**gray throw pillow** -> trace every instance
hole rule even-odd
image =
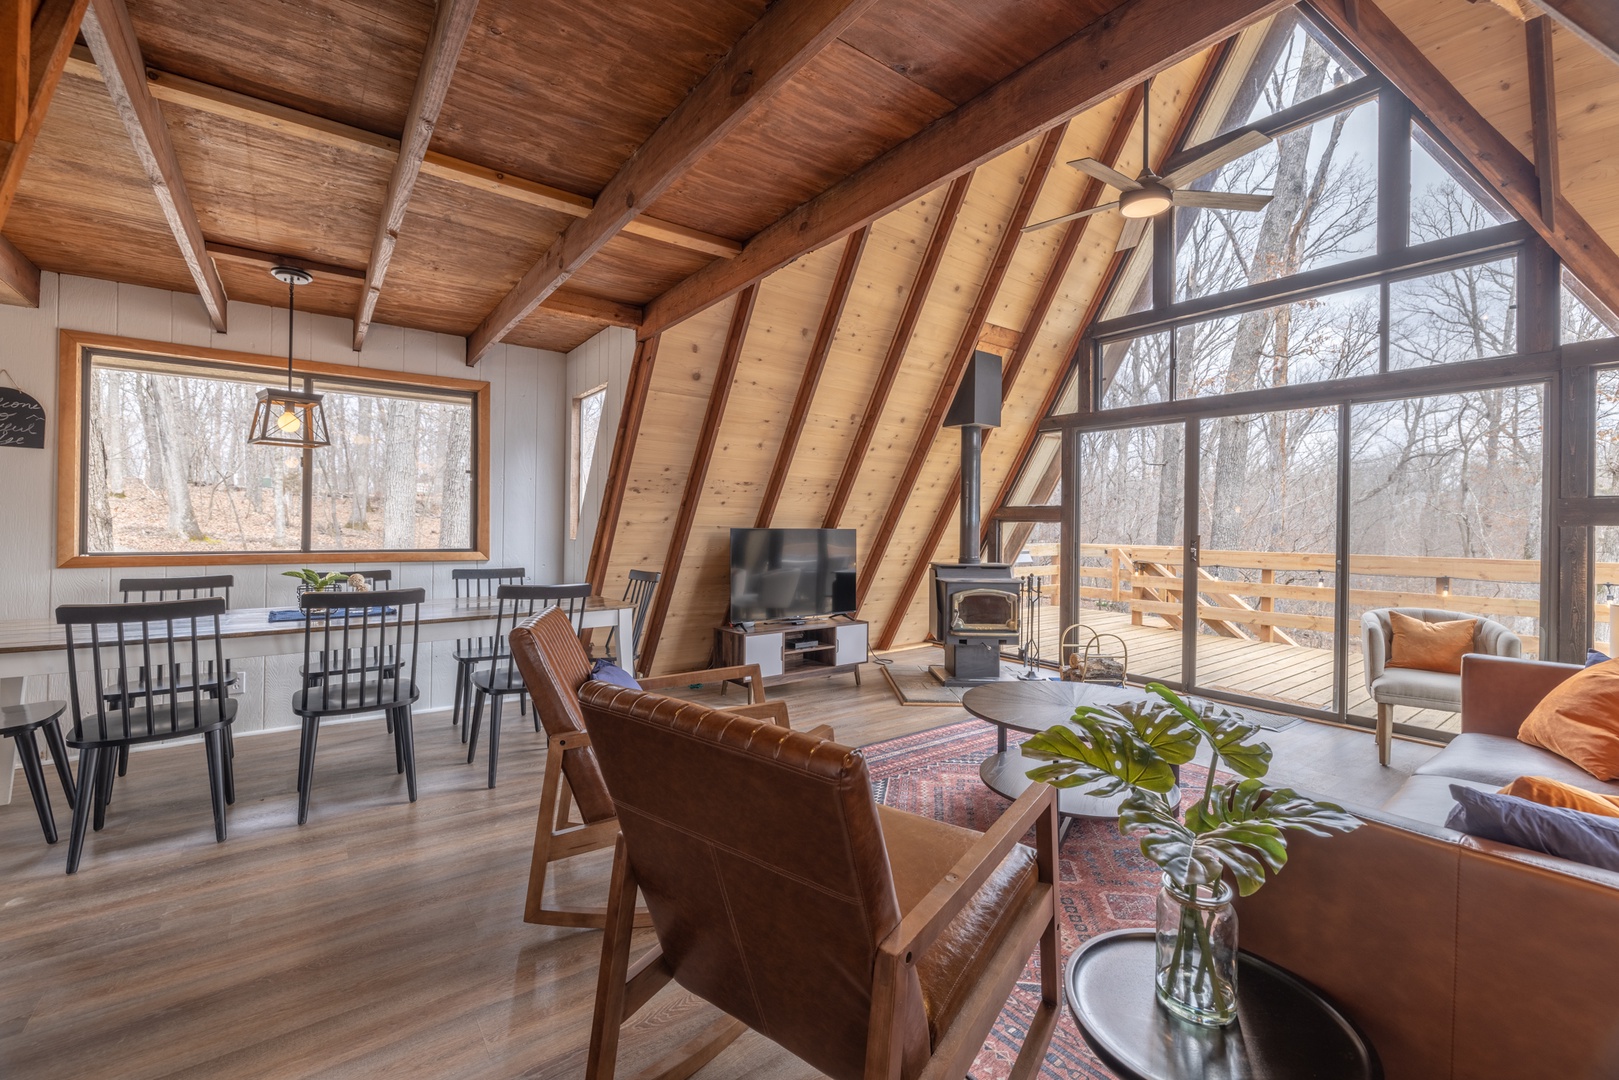
[[[1450,791],[1457,804],[1446,820],[1446,827],[1474,836],[1537,851],[1599,868],[1619,872],[1619,818],[1608,818],[1569,809],[1542,805],[1521,798],[1482,791],[1460,785],[1451,785]]]
[[[594,662],[591,673],[592,679],[609,683],[631,689],[641,690],[640,684],[630,673],[618,666],[604,659],[599,659]]]

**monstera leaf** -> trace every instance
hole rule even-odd
[[[1164,700],[1167,707],[1202,733],[1233,771],[1250,778],[1264,776],[1268,771],[1273,753],[1267,744],[1253,740],[1261,729],[1258,724],[1227,708],[1215,706],[1201,712],[1192,708],[1176,693],[1160,683],[1149,683],[1147,689]]]
[[[1187,809],[1184,822],[1176,820],[1161,797],[1137,792],[1125,800],[1120,817],[1120,830],[1141,832],[1143,854],[1163,869],[1167,877],[1181,889],[1214,884],[1228,871],[1242,896],[1250,895],[1264,884],[1267,872],[1277,874],[1287,862],[1285,830],[1293,829],[1317,835],[1350,831],[1362,823],[1337,805],[1308,799],[1288,788],[1267,788],[1257,779],[1216,785],[1207,797]]]
[[[1020,745],[1024,756],[1051,762],[1028,772],[1029,777],[1062,788],[1087,786],[1086,794],[1105,797],[1129,788],[1141,788],[1155,792],[1168,792],[1176,783],[1171,764],[1140,739],[1129,725],[1093,721],[1086,724],[1076,715],[1076,727],[1058,725],[1033,736]]]
[[[1191,761],[1197,752],[1201,729],[1170,705],[1145,702],[1139,705],[1125,706],[1083,706],[1077,709],[1071,722],[1086,731],[1097,725],[1106,725],[1127,730],[1171,765],[1179,765]]]

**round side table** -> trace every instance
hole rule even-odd
[[[1381,1080],[1383,1073],[1374,1049],[1350,1021],[1314,989],[1286,971],[1249,954],[1239,952],[1237,1021],[1225,1028],[1205,1028],[1174,1016],[1157,1003],[1154,986],[1155,942],[1152,930],[1129,929],[1106,933],[1090,940],[1070,957],[1064,977],[1068,1003],[1085,1041],[1110,1070],[1128,1080],[1277,1080],[1306,1077],[1312,1080]]]

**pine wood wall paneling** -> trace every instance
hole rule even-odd
[[[1412,42],[1373,0],[1357,0],[1354,19],[1349,17],[1343,0],[1316,0],[1316,9],[1402,91],[1452,145],[1474,166],[1500,199],[1537,230],[1564,262],[1611,308],[1619,304],[1619,256],[1563,195],[1558,197],[1555,226],[1548,225],[1541,212],[1539,184],[1531,161],[1452,84],[1422,49]]]
[[[645,409],[661,337],[655,336],[638,342],[631,366],[614,441],[610,464],[588,562],[587,577],[595,593],[603,595],[613,546]]]
[[[919,426],[913,447],[876,535],[864,556],[862,580],[857,583],[858,599],[862,605],[878,573],[900,519],[910,501],[916,481],[941,431],[942,422],[959,386],[1007,270],[1015,254],[1031,212],[1054,161],[1066,128],[1065,124],[1047,132],[1040,142],[1017,200],[999,238],[988,272],[983,280],[928,413]]]
[[[476,363],[491,344],[499,340],[639,214],[706,153],[772,97],[868,8],[874,0],[778,0],[736,43],[606,184],[590,214],[570,224],[542,259],[498,304],[468,339],[468,364]]]
[[[640,664],[648,671],[653,671],[662,632],[679,579],[679,573],[687,542],[706,481],[708,470],[728,401],[755,300],[757,286],[750,286],[739,294],[731,319],[727,338],[713,382],[678,511],[669,534],[662,575],[643,633]]]
[[[0,226],[4,223],[15,198],[24,168],[43,124],[90,0],[45,0],[34,17],[31,29],[29,51],[29,107],[25,123],[14,145],[3,150],[4,160],[0,170]]]
[[[868,225],[854,232],[845,243],[843,255],[807,360],[779,448],[767,482],[755,520],[755,527],[765,528],[770,526],[793,463],[805,422],[809,415],[855,276],[870,230]]]
[[[973,176],[970,172],[958,177],[950,184],[888,349],[879,371],[878,377],[824,515],[823,528],[839,527],[910,342]]]
[[[354,321],[354,349],[360,349],[373,316],[423,160],[425,156],[479,0],[440,0],[424,54],[372,246],[366,280]]]
[[[648,304],[645,334],[663,328],[730,295],[802,253],[832,241],[898,207],[941,182],[1023,144],[1052,127],[1119,94],[1144,78],[1167,68],[1288,5],[1284,0],[1230,0],[1217,6],[1198,0],[1130,0],[1123,4],[780,220],[753,238],[735,260],[703,270]]]
[[[1061,285],[1067,277],[1083,237],[1094,218],[1081,218],[1062,226],[1063,236],[1003,370],[1002,401],[1011,401],[1015,384],[1046,320]],[[946,491],[923,543],[918,550],[886,622],[877,647],[883,650],[892,648],[902,628],[905,617],[922,586],[932,562],[942,557],[939,553],[949,527],[959,513],[959,500]],[[1115,165],[1140,115],[1143,92],[1138,86],[1125,94],[1104,146],[1091,156]],[[1077,209],[1085,209],[1098,205],[1106,187],[1099,181],[1087,178]],[[1007,474],[1009,483],[1015,482],[1018,466],[1015,462]],[[948,487],[959,487],[960,471],[958,467]],[[983,517],[985,534],[993,519],[991,512]]]

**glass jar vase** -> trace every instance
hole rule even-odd
[[[1156,903],[1156,988],[1158,1000],[1175,1015],[1204,1026],[1225,1026],[1236,1019],[1237,967],[1237,917],[1232,905],[1233,889],[1222,880],[1212,885],[1196,886],[1186,892],[1165,878]]]

